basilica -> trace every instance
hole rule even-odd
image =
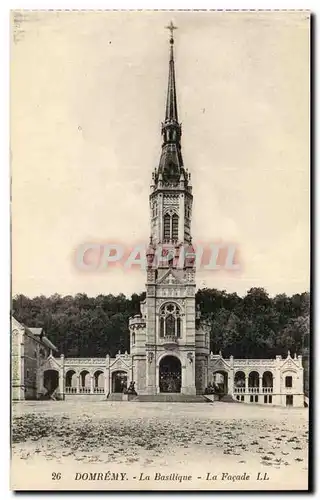
[[[152,173],[149,200],[151,225],[150,230],[150,241],[147,252],[146,298],[141,304],[139,314],[129,319],[130,353],[119,353],[113,358],[65,358],[63,354],[57,356],[55,347],[43,333],[12,320],[12,350],[14,375],[12,379],[12,395],[15,400],[49,397],[59,399],[81,398],[102,399],[127,399],[126,390],[129,384],[134,382],[136,397],[130,399],[154,401],[165,395],[171,395],[171,401],[204,401],[209,388],[215,386],[219,392],[234,401],[267,405],[304,406],[303,374],[302,357],[290,354],[285,358],[278,356],[274,359],[248,359],[224,358],[221,353],[211,354],[209,332],[201,323],[195,302],[196,284],[196,270],[191,229],[193,198],[191,174],[184,165],[181,144],[182,129],[179,123],[175,74],[173,25],[169,41],[169,71],[165,115],[161,130],[162,140],[161,152],[158,165]]]

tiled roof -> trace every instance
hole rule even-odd
[[[17,329],[23,329],[25,333],[35,339],[36,341],[41,342],[49,348],[55,351],[59,351],[45,335],[44,329],[41,327],[28,327],[20,323],[12,316],[11,321],[12,319],[12,330]]]

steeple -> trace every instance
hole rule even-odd
[[[171,36],[170,41],[170,49],[169,72],[168,85],[167,96],[166,111],[165,118],[165,122],[172,121],[178,122],[177,102],[176,93],[175,75],[174,58],[173,48],[174,42],[173,36]]]
[[[165,184],[177,185],[181,180],[181,175],[186,182],[189,180],[183,166],[183,161],[181,151],[181,125],[178,121],[178,111],[176,89],[175,74],[174,51],[174,43],[173,32],[176,28],[172,23],[167,27],[170,31],[170,37],[169,42],[170,46],[169,67],[167,94],[165,114],[165,120],[162,124],[161,134],[163,139],[161,156],[155,179],[157,184],[160,174]]]
[[[191,217],[193,197],[190,174],[184,167],[181,151],[181,125],[178,120],[178,109],[175,76],[174,45],[173,32],[175,28],[172,23],[167,27],[170,31],[169,46],[169,70],[167,91],[165,107],[165,118],[161,128],[162,140],[160,161],[152,173],[152,178],[150,188],[151,235],[150,240],[151,252],[156,251],[153,245],[162,244],[182,245],[191,243]]]

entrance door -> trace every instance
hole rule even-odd
[[[293,395],[286,395],[286,406],[292,406],[293,404]]]
[[[160,392],[173,393],[179,393],[181,390],[181,362],[177,357],[168,355],[163,358],[160,362],[159,369],[159,382]]]
[[[224,371],[218,371],[213,373],[213,384],[215,388],[217,393],[223,395],[228,394],[228,373]]]
[[[122,393],[127,387],[127,373],[123,371],[117,371],[112,374],[112,392],[115,393]]]
[[[55,370],[45,370],[43,376],[43,384],[47,392],[46,393],[46,397],[50,397],[58,387],[59,385],[59,375],[57,371]]]

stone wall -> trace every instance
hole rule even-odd
[[[12,362],[11,366],[12,400],[20,400],[24,399],[24,378],[23,361],[22,352],[23,342],[23,338],[24,330],[14,323],[12,331],[12,349],[11,356]]]
[[[12,334],[11,338],[12,352],[12,400],[36,399],[38,394],[38,375],[40,363],[49,356],[50,350],[39,338],[33,335],[29,329],[12,318]]]

